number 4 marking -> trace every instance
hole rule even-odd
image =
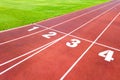
[[[98,55],[105,58],[104,60],[110,62],[112,60],[114,60],[114,58],[112,58],[112,57],[114,53],[114,51],[110,50],[105,50],[107,51],[100,52]]]

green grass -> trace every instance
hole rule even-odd
[[[88,7],[103,3],[103,2],[107,2],[109,0],[0,0],[0,31],[3,30],[9,29],[12,28],[17,27],[28,24],[43,20],[53,17],[67,13],[77,10],[83,9]]]

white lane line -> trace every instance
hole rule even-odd
[[[54,44],[60,40],[58,39],[54,41],[50,44],[51,45],[46,46],[40,50],[29,56],[20,61],[13,65],[1,72],[0,71],[0,75],[1,75],[15,67],[20,64],[32,57],[36,55],[40,52],[44,50]]]
[[[18,59],[28,55],[43,48],[46,46],[47,46],[54,42],[55,41],[52,41],[44,45],[30,51],[21,55],[7,61],[5,61],[5,62],[0,64],[0,66],[4,66],[5,65]]]
[[[86,25],[99,17],[104,14],[111,10],[111,9],[115,7],[115,6],[107,10],[101,14],[92,19],[79,27],[72,31],[68,34],[65,34],[69,36],[71,33],[72,33],[85,26]],[[46,28],[45,30],[52,29],[50,28]],[[40,32],[43,31],[42,29]],[[34,34],[38,33],[36,32],[37,33],[32,33]],[[41,27],[43,27],[42,25]],[[2,64],[4,64],[3,62]],[[117,5],[116,4],[116,6],[117,6]],[[37,26],[38,26],[38,25],[37,24]],[[32,34],[31,33],[31,35],[32,35]],[[66,37],[67,36],[65,36],[65,37]],[[21,56],[22,56],[22,55],[21,54]],[[18,55],[18,57],[19,57],[19,56]],[[14,59],[13,58],[13,60],[14,60]],[[6,63],[6,62],[5,61],[5,63]]]
[[[51,43],[53,42],[51,42],[49,43],[44,45],[33,50],[21,55],[7,61],[5,61],[5,62],[0,64],[0,66],[4,66],[5,65],[18,59],[25,56],[30,54],[46,46]],[[72,35],[68,35],[82,40],[92,43],[92,41],[82,38],[77,37]],[[61,33],[65,35],[68,34],[66,33],[52,29],[49,29],[60,33]],[[47,27],[42,27],[45,28]]]
[[[11,66],[12,66],[6,69],[4,71],[0,72],[0,75],[4,74],[6,72],[10,70],[19,64],[27,60],[28,59],[39,53],[40,52],[48,48],[49,47],[56,43],[59,41],[70,35],[71,34],[96,19],[95,19],[108,12],[109,11],[113,8],[110,9],[92,19],[79,27],[73,30],[74,30],[69,33],[51,42],[50,44],[41,49],[40,51],[38,51],[36,53],[34,53],[23,60]],[[114,7],[113,7],[114,8]]]
[[[112,49],[116,51],[120,51],[120,49],[113,47],[100,43],[96,42],[95,44],[100,46]],[[88,42],[92,43],[93,41],[80,37],[73,35],[70,34],[69,36],[82,40]],[[41,26],[43,25],[37,25],[42,27],[45,28],[46,28],[50,30],[58,32],[58,33],[67,34],[67,33],[54,29],[49,29],[49,27]]]
[[[7,41],[0,43],[0,45],[2,45],[15,41],[28,37],[39,33],[44,31],[48,29],[44,29],[42,30],[37,32],[27,35],[17,38]]]
[[[40,25],[37,24],[37,25],[43,27],[41,28],[45,28],[49,30],[55,31],[62,34],[66,35],[67,33],[54,29],[51,29],[51,28]],[[93,41],[83,38],[75,36],[70,34],[69,36],[74,37],[80,39],[84,41],[90,42],[94,42]]]
[[[119,51],[120,53],[120,49],[115,48],[107,45],[96,42],[95,44],[99,45],[100,46],[101,46],[112,49],[116,51]]]
[[[16,30],[17,29],[23,28],[27,26],[32,25],[32,24],[25,25],[20,27],[9,29],[8,30],[0,31],[1,34],[2,32],[7,32],[7,31]],[[55,19],[55,18],[67,16],[66,15],[69,15],[75,13],[75,12],[72,12],[68,14],[60,15],[61,16],[53,17],[53,18],[50,18],[46,20],[44,20],[40,22],[48,21],[48,20]],[[108,2],[108,4],[105,5],[110,5],[119,1],[110,2],[112,3]],[[99,5],[98,9],[101,8]],[[103,5],[102,5],[103,6]],[[76,11],[77,12],[77,11]],[[87,13],[87,12],[86,12]],[[34,24],[34,23],[33,24]]]
[[[92,47],[96,42],[105,32],[106,30],[107,32],[107,30],[116,19],[120,14],[120,11],[113,19],[107,26],[100,34],[92,43],[81,56],[76,60],[73,64],[65,73],[60,79],[60,80],[64,80],[64,79],[70,72],[76,65],[84,56]]]
[[[67,16],[65,15],[70,15],[70,17],[72,13],[73,14],[79,12],[80,10],[66,14],[62,15],[56,17],[50,18],[46,20],[40,21],[42,22],[46,21],[57,18]],[[120,2],[118,1],[110,2],[112,1],[108,2],[107,2],[103,4],[100,4],[97,6],[90,7],[93,8],[93,7],[96,8],[94,7],[100,8],[102,6],[109,5],[113,3]],[[82,10],[80,11],[84,11],[84,9]],[[88,8],[87,8],[86,9],[90,9]],[[87,13],[86,11],[85,13]],[[90,11],[91,10],[89,10],[89,11]],[[81,15],[82,15],[82,14],[81,13]]]
[[[32,53],[33,52],[38,50],[44,47],[50,43],[46,44],[42,46],[31,51],[19,56],[5,62],[0,64],[0,66],[2,66],[9,63],[22,57]],[[120,49],[115,48],[107,45],[96,42],[95,44],[100,46],[112,49],[118,51],[120,51]],[[84,41],[92,43],[93,41],[83,38],[75,36],[76,35],[68,35],[70,36]],[[48,29],[51,30],[64,34],[68,34],[64,32],[63,32],[53,29]],[[42,28],[47,28],[47,29],[49,28],[41,25],[37,25],[40,26],[44,27]]]
[[[63,39],[67,36],[69,35],[67,34],[51,42],[38,51],[27,57],[13,65],[6,69],[0,72],[0,76],[1,75],[15,67],[23,62],[36,55],[42,51],[46,49],[59,41]],[[4,63],[3,64],[4,66]]]
[[[27,35],[17,38],[10,40],[0,43],[0,45],[2,45],[15,41],[28,37],[33,35],[37,34],[46,30],[47,30],[49,29],[44,29],[42,30],[37,32]],[[103,6],[97,9],[93,10],[92,10],[89,12],[76,17],[70,19],[62,22],[53,26],[49,27],[52,28],[53,28],[57,26],[65,23],[73,20],[85,15],[100,9],[106,7],[106,6],[107,5]],[[119,4],[116,5],[112,7],[110,8],[112,8],[118,5]],[[112,2],[111,4],[113,4]],[[35,22],[35,24],[36,24],[36,23]]]

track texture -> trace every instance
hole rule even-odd
[[[83,10],[78,11],[68,14],[47,20],[28,25],[18,28],[10,30],[8,30],[0,32],[0,80],[120,80],[120,72],[119,74],[120,66],[120,37],[119,39],[120,31],[120,26],[119,28],[120,22],[120,2],[119,0],[116,0],[103,4]]]

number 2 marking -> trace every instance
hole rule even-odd
[[[98,55],[105,58],[104,60],[110,62],[112,60],[114,60],[114,58],[112,58],[112,57],[114,53],[114,51],[110,50],[105,50],[107,51],[100,52]]]
[[[41,35],[44,37],[48,39],[52,37],[53,36],[57,35],[57,33],[55,32],[48,32],[48,34]]]
[[[79,46],[77,45],[81,43],[81,41],[77,39],[71,39],[71,42],[67,42],[66,44],[68,47],[72,47],[73,48]]]
[[[38,29],[40,27],[36,27],[36,26],[32,28],[27,31],[32,31]]]

